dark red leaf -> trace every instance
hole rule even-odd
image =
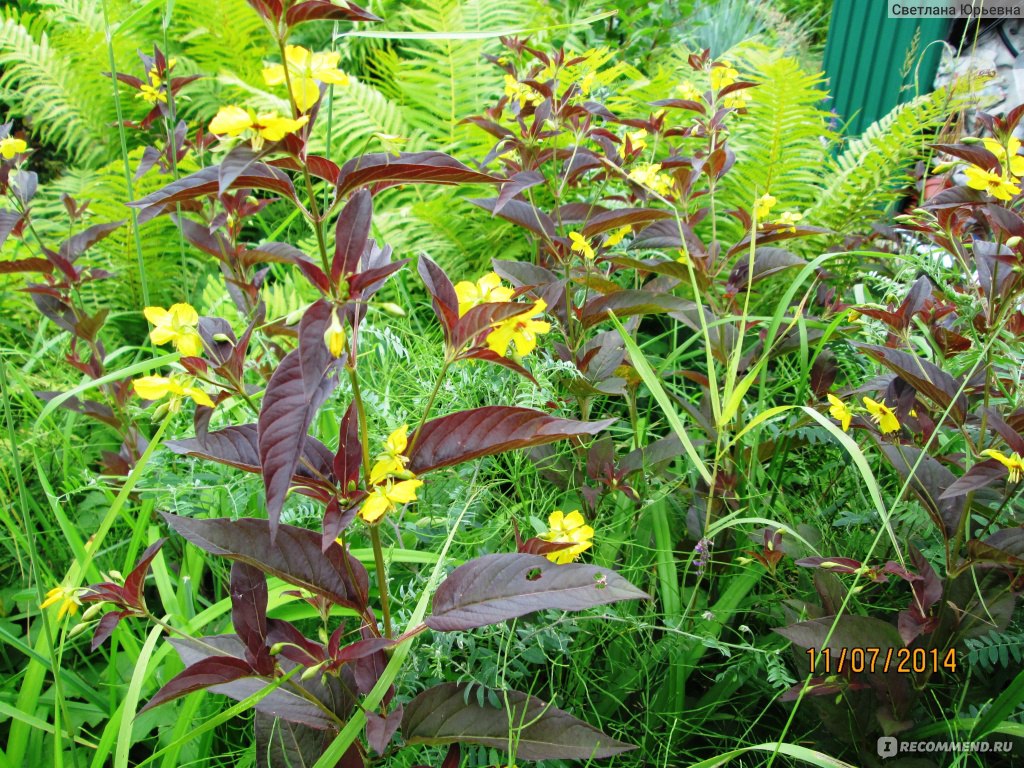
[[[360,471],[362,467],[362,448],[359,433],[358,417],[355,408],[354,400],[346,411],[339,428],[339,446],[333,460],[334,474],[344,494],[350,492],[358,482]]]
[[[143,591],[144,583],[150,565],[167,539],[161,537],[143,552],[135,566],[125,579],[123,589],[123,593],[130,602],[131,606],[142,610],[145,606]]]
[[[453,350],[461,350],[466,344],[475,339],[484,331],[501,321],[525,313],[531,306],[521,303],[486,303],[470,308],[459,320],[452,332],[450,344]]]
[[[238,144],[229,151],[222,159],[219,165],[218,194],[223,195],[229,190],[236,179],[254,164],[257,160],[258,154],[245,144]]]
[[[556,564],[539,555],[508,553],[481,556],[455,569],[438,588],[434,596],[432,615],[424,620],[428,627],[437,631],[452,631],[469,629],[497,623],[543,609],[581,610],[622,600],[650,598],[612,570],[578,563]]]
[[[418,260],[418,271],[428,292],[431,296],[434,312],[442,326],[446,341],[451,342],[451,331],[459,319],[458,298],[453,285],[445,272],[425,254],[421,253]]]
[[[61,244],[59,251],[61,257],[73,263],[78,257],[92,246],[112,233],[125,224],[125,220],[94,225],[73,236]]]
[[[446,683],[426,690],[407,704],[401,727],[406,741],[411,744],[433,744],[473,743],[504,750],[508,749],[511,733],[516,747],[516,758],[524,760],[561,759],[588,760],[607,757],[631,750],[636,747],[616,740],[548,703],[516,691],[495,691],[499,706],[492,706],[485,695],[481,704],[466,683]]]
[[[403,718],[404,707],[400,704],[384,717],[374,712],[366,711],[366,732],[367,742],[371,748],[379,754],[383,754],[400,726]]]
[[[247,661],[229,656],[212,656],[192,664],[173,678],[157,692],[139,712],[141,714],[159,705],[193,692],[255,675],[255,671]]]
[[[317,20],[328,20],[358,22],[377,22],[382,20],[368,11],[350,2],[346,2],[344,5],[336,4],[327,0],[306,0],[289,7],[286,16],[286,22],[288,26],[295,26],[305,22]]]
[[[1003,481],[1008,473],[1007,468],[994,459],[987,459],[974,465],[962,476],[946,488],[938,499],[942,501],[956,498]]]
[[[440,152],[400,153],[397,157],[389,153],[373,153],[351,159],[342,166],[339,174],[337,193],[339,197],[343,197],[353,190],[363,186],[371,185],[377,190],[404,183],[432,183],[436,184],[489,183],[502,182],[501,178],[474,171],[448,155]]]
[[[334,256],[331,267],[331,282],[337,284],[342,276],[356,273],[361,257],[366,249],[371,227],[373,210],[372,197],[368,190],[362,189],[355,192],[342,209],[337,219]]]
[[[140,224],[157,216],[174,210],[174,204],[219,193],[220,174],[218,166],[211,166],[171,183],[159,190],[129,204],[139,209],[138,220]],[[293,185],[289,177],[280,170],[261,163],[254,163],[235,179],[231,187],[237,189],[260,189],[280,194],[292,200],[296,199]]]
[[[671,212],[652,208],[627,208],[611,210],[597,214],[588,220],[581,233],[584,237],[589,238],[601,233],[629,225],[637,231],[647,224],[658,220],[675,218]]]
[[[559,418],[534,409],[504,406],[487,406],[452,414],[426,422],[422,427],[411,455],[409,469],[417,474],[510,450],[544,444],[576,436],[593,435],[614,423],[615,419],[592,422],[584,422]]]
[[[590,327],[608,319],[610,310],[618,317],[623,317],[642,314],[662,314],[672,312],[693,312],[695,308],[694,302],[665,293],[659,293],[643,290],[624,289],[605,296],[598,296],[590,300],[581,310],[580,319],[585,327]]]
[[[232,625],[247,650],[246,658],[257,670],[261,675],[271,675],[274,665],[267,648],[267,621],[268,587],[266,577],[261,570],[244,562],[236,561],[232,565],[230,579],[230,593],[232,609]]]
[[[952,407],[950,414],[957,424],[962,424],[967,412],[967,399],[960,391],[960,386],[953,377],[932,363],[919,357],[897,349],[856,342],[851,342],[855,347],[893,371],[919,392],[932,400],[943,408]]]
[[[987,170],[1000,168],[999,159],[990,151],[979,145],[955,144],[931,144],[933,148],[945,153],[964,160],[971,164]]]
[[[730,275],[726,287],[727,292],[735,294],[745,290],[749,286],[766,278],[792,268],[805,266],[807,262],[802,258],[785,249],[772,247],[759,247],[755,251],[752,275],[748,275],[749,267],[749,256],[741,255]]]
[[[320,535],[316,532],[288,525],[279,525],[277,532],[277,547],[271,541],[269,520],[253,518],[201,520],[176,516],[165,512],[164,517],[173,529],[193,544],[209,553],[244,562],[339,605],[345,605],[361,611],[365,608],[368,592],[368,577],[365,567],[334,542],[325,552],[321,548]]]
[[[102,616],[95,627],[91,644],[91,651],[95,652],[112,634],[122,619],[132,614],[130,611],[111,611]]]
[[[545,176],[535,171],[522,171],[510,177],[508,181],[504,183],[492,209],[492,214],[498,214],[505,205],[524,191],[545,182]]]
[[[498,198],[490,198],[486,199],[469,199],[470,202],[498,216],[525,228],[534,233],[549,240],[553,239],[556,235],[556,229],[555,222],[550,216],[529,203],[517,200],[509,200],[498,209],[497,204]]]
[[[261,472],[257,440],[257,428],[255,424],[245,424],[226,428],[190,439],[168,441],[164,443],[172,452],[218,462],[244,471],[256,473]],[[330,451],[316,438],[306,435],[302,456],[292,479],[293,484],[324,487],[331,485],[322,480],[331,474],[333,457]]]
[[[314,415],[337,384],[335,370],[337,361],[326,347],[324,335],[330,321],[331,307],[326,301],[319,301],[309,308],[302,318],[299,331],[299,347],[284,358],[271,378],[262,401],[257,431],[257,440],[262,474],[266,491],[266,504],[272,532],[276,525],[294,474],[303,451],[310,423]]]

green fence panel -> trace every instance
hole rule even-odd
[[[834,0],[833,8],[824,57],[824,67],[833,99],[832,106],[849,135],[857,135],[897,105],[915,96],[915,76],[921,92],[930,90],[941,56],[941,46],[934,42],[946,39],[951,24],[948,19],[920,18],[888,18],[889,0]]]

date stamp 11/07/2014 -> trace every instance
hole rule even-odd
[[[900,648],[859,647],[845,648],[808,649],[809,671],[815,674],[870,673],[882,673],[893,672],[905,674],[939,673],[945,671],[955,673],[957,669],[956,649],[952,648],[946,650],[918,648],[914,649]]]

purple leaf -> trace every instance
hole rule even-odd
[[[323,552],[320,533],[288,525],[279,525],[277,532],[276,547],[271,541],[269,521],[255,518],[201,520],[175,516],[165,512],[164,517],[169,526],[193,544],[209,553],[246,563],[339,605],[344,605],[359,611],[365,610],[368,592],[368,577],[365,567],[334,542]]]
[[[967,399],[960,391],[960,385],[952,376],[934,364],[915,355],[895,349],[857,342],[850,343],[868,356],[890,369],[921,393],[932,400],[943,408],[952,406],[950,414],[958,424],[962,424],[967,412]]]
[[[359,476],[362,465],[362,448],[359,433],[358,418],[355,407],[355,401],[352,401],[340,423],[339,436],[339,446],[333,460],[334,474],[343,493],[347,493],[351,487],[358,483]]]
[[[410,470],[417,474],[456,464],[476,458],[515,449],[540,445],[576,436],[593,435],[614,423],[615,419],[592,422],[584,422],[559,418],[534,409],[504,406],[487,406],[452,414],[425,422],[410,456]]]
[[[432,615],[425,620],[426,626],[438,631],[464,630],[497,623],[543,609],[580,610],[627,599],[649,599],[648,595],[613,571],[595,566],[573,563],[558,565],[539,555],[508,553],[481,556],[455,569],[439,587],[434,597]]]
[[[290,26],[295,26],[301,23],[316,20],[328,20],[356,22],[377,22],[382,20],[368,11],[348,1],[343,5],[334,3],[329,0],[306,0],[289,7],[286,16],[286,23]]]
[[[161,537],[143,552],[135,566],[125,579],[123,587],[123,593],[133,607],[144,608],[143,589],[145,580],[150,565],[167,539]]]
[[[138,219],[140,224],[162,214],[174,210],[174,204],[219,193],[220,175],[218,166],[211,166],[173,182],[129,205],[140,209]],[[289,177],[284,172],[261,163],[254,163],[233,181],[232,188],[265,190],[280,194],[292,200],[296,199],[293,185]]]
[[[467,689],[469,685],[462,683],[446,683],[426,690],[407,704],[401,728],[407,743],[439,745],[466,742],[507,750],[510,732],[515,735],[516,757],[523,760],[568,759],[587,760],[612,756],[637,748],[614,739],[563,711],[540,700],[517,691],[495,692],[498,699],[505,701],[499,706],[492,706],[485,697],[482,705]]]
[[[102,616],[95,627],[90,649],[94,652],[110,637],[122,619],[130,615],[131,611],[111,611]]]

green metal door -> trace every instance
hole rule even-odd
[[[824,66],[833,99],[832,106],[839,116],[840,124],[847,124],[847,135],[857,135],[897,105],[915,97],[915,75],[922,93],[930,90],[941,55],[941,47],[935,41],[946,39],[950,24],[948,19],[887,18],[888,0],[834,0],[829,32],[824,57]]]

